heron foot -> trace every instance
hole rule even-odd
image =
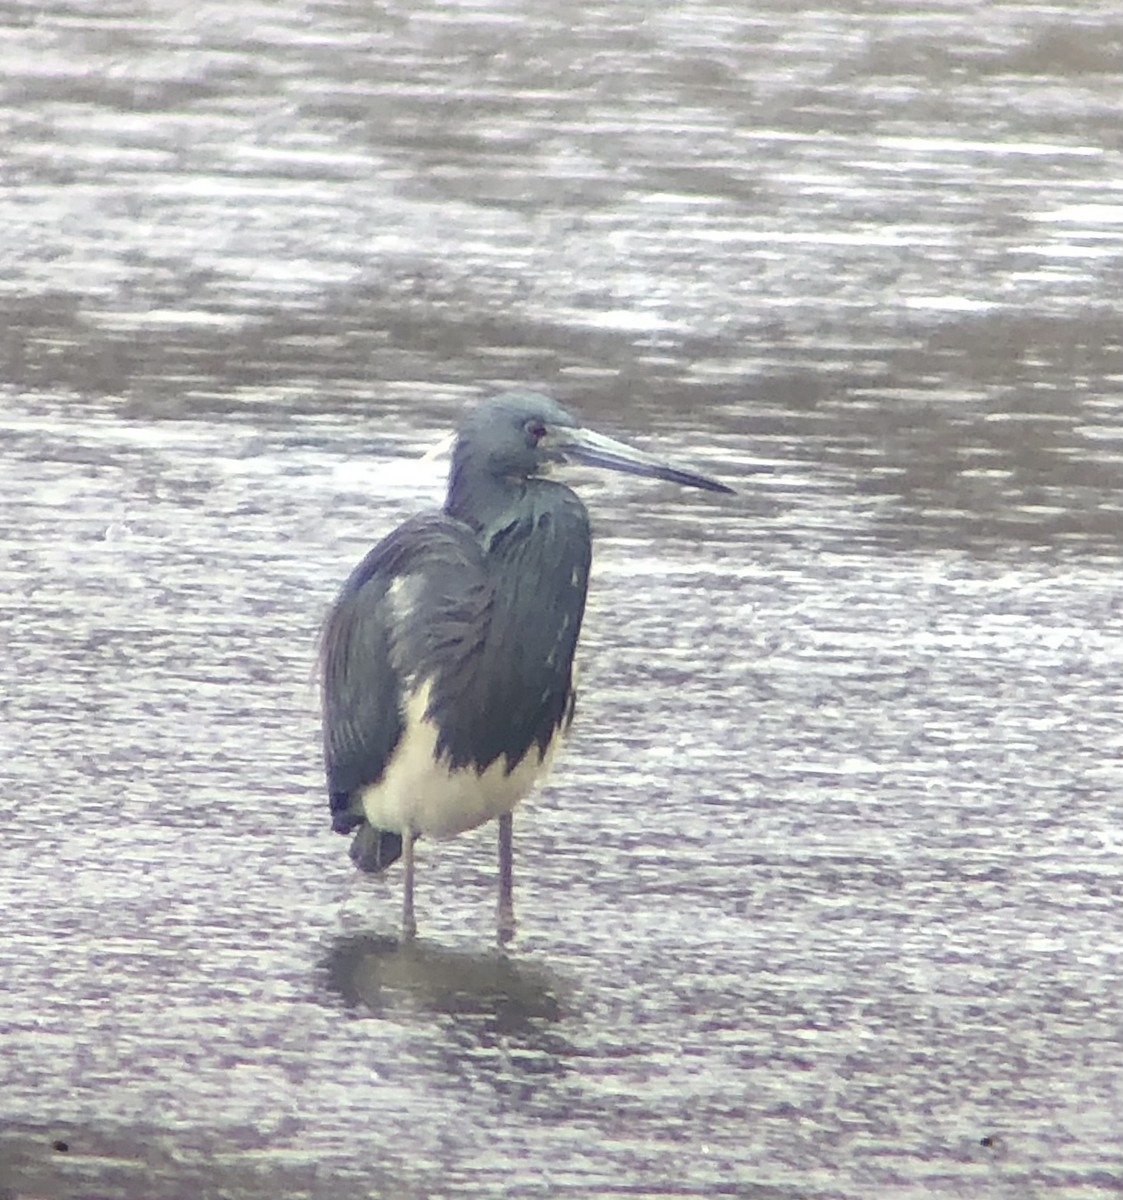
[[[516,928],[513,899],[513,819],[511,813],[505,813],[498,818],[498,844],[499,890],[497,918],[497,940],[501,946],[513,938]]]
[[[402,839],[404,864],[402,934],[403,942],[411,941],[416,937],[417,929],[414,908],[414,845],[417,835],[407,830]]]
[[[505,904],[501,898],[497,915],[496,937],[499,945],[504,945],[514,938],[517,927],[513,907],[509,902]]]

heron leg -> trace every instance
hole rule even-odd
[[[497,940],[501,943],[508,941],[514,936],[516,928],[513,901],[513,820],[511,812],[498,817],[498,844],[499,890],[497,922]]]
[[[411,940],[416,937],[417,927],[414,910],[414,847],[417,835],[410,830],[406,830],[402,837],[402,854],[404,869],[402,935],[403,942]]]

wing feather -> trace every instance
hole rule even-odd
[[[322,633],[320,657],[324,752],[334,829],[345,833],[365,820],[356,793],[380,780],[403,733],[404,702],[411,691],[439,671],[465,674],[476,641],[486,634],[490,595],[480,547],[468,527],[442,513],[413,517],[375,546],[354,570],[329,613]]]

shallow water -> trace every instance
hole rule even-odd
[[[1123,201],[1117,75],[1123,28],[1113,5],[735,6],[481,4],[39,5],[0,3],[3,146],[0,376],[1,748],[0,1197],[392,1196],[1094,1197],[1123,1191],[1120,678]],[[475,394],[513,382],[542,385],[602,428],[717,474],[740,489],[732,500],[619,477],[577,476],[599,531],[574,736],[549,785],[515,820],[520,936],[505,955],[493,948],[494,830],[421,849],[418,944],[396,943],[400,879],[358,879],[325,818],[313,674],[316,629],[338,583],[375,538],[441,495],[443,466],[416,460]]]

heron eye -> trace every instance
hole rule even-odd
[[[526,422],[525,429],[529,439],[535,444],[547,435],[547,429],[544,423],[540,419],[532,418]]]

